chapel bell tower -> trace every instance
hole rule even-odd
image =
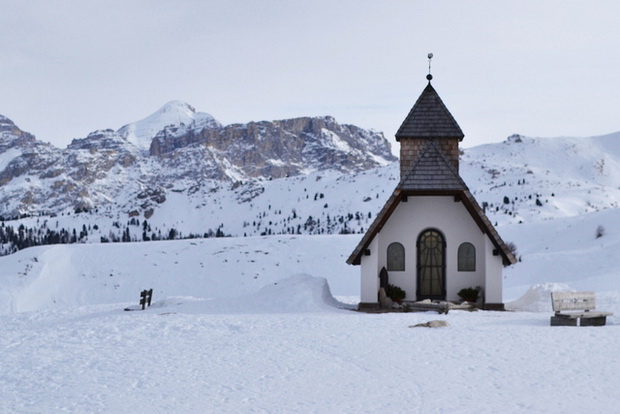
[[[459,163],[459,143],[464,137],[462,130],[448,110],[431,84],[432,74],[427,74],[428,84],[401,125],[395,136],[396,140],[400,143],[400,170],[401,178],[410,168],[413,162],[417,158],[419,153],[429,141],[434,141],[458,173]],[[429,54],[429,73],[430,71],[430,60],[433,54]]]

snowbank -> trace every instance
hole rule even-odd
[[[169,298],[153,303],[149,311],[161,312],[164,308],[168,311],[179,311],[196,314],[253,314],[276,313],[297,313],[335,311],[339,308],[352,307],[339,302],[332,296],[326,279],[300,274],[283,279],[268,285],[253,293],[237,297],[208,299],[186,298]]]
[[[552,312],[551,296],[551,292],[562,291],[571,291],[568,285],[559,283],[544,283],[531,286],[525,294],[520,298],[514,301],[506,303],[505,306],[507,310],[534,312]]]
[[[300,274],[282,280],[266,286],[259,290],[256,294],[248,295],[240,300],[242,309],[252,312],[306,312],[322,310],[332,310],[336,308],[344,306],[333,298],[326,278],[319,278],[304,274]]]

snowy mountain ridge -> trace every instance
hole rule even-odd
[[[381,133],[361,129],[351,125],[340,125],[332,117],[299,118],[287,120],[222,126],[208,114],[199,113],[183,102],[173,101],[143,120],[127,125],[116,131],[109,129],[96,131],[81,139],[75,139],[63,150],[37,140],[34,136],[22,131],[5,116],[0,119],[0,217],[13,218],[28,215],[46,215],[98,209],[116,210],[120,205],[123,213],[149,218],[170,191],[209,192],[218,187],[322,171],[356,172],[388,164],[396,159],[391,152],[389,144]]]

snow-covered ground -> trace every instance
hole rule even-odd
[[[371,315],[341,310],[327,310],[320,306],[309,312],[237,313],[233,306],[215,313],[204,301],[171,299],[144,312],[123,312],[120,306],[110,304],[3,316],[0,332],[3,356],[0,384],[0,412],[156,413],[360,413],[409,412],[414,413],[617,412],[619,359],[615,358],[620,331],[617,326],[582,328],[550,327],[547,313],[452,312],[446,316],[424,313]],[[432,319],[448,320],[450,327],[437,329],[408,327]]]
[[[349,309],[359,293],[358,268],[344,263],[361,236],[282,236],[211,239],[139,243],[89,244],[36,247],[0,259],[0,347],[3,356],[0,374],[0,412],[35,413],[67,412],[84,413],[292,413],[407,412],[418,413],[617,412],[620,360],[616,356],[620,333],[620,283],[617,277],[617,254],[620,241],[620,208],[522,225],[506,224],[499,229],[505,239],[517,244],[522,261],[505,272],[505,297],[512,312],[452,311],[445,316],[433,313],[363,314]],[[596,290],[600,310],[615,311],[605,327],[549,327],[551,289]],[[146,311],[124,312],[123,308],[137,305],[140,290],[154,288],[154,304]],[[449,327],[431,329],[411,326],[433,320],[447,320]],[[605,226],[604,237],[595,238],[597,225]]]

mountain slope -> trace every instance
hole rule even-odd
[[[463,167],[461,173],[466,182],[480,203],[487,202],[486,211],[498,222],[525,222],[562,216],[572,216],[604,209],[617,208],[620,203],[620,132],[603,136],[587,138],[531,138],[514,135],[499,144],[489,144],[467,149],[462,158]]]

